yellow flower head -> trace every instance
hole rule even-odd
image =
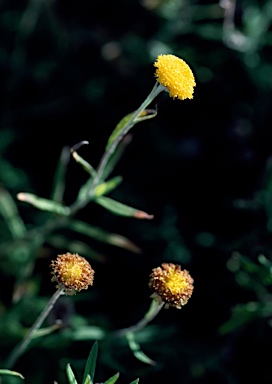
[[[149,287],[153,292],[152,297],[160,303],[164,302],[166,305],[166,307],[172,306],[179,309],[187,303],[192,294],[194,288],[193,283],[194,281],[187,270],[181,270],[180,265],[176,265],[171,263],[163,263],[160,267],[154,268],[150,276]]]
[[[53,270],[51,273],[54,275],[52,279],[52,282],[57,281],[57,289],[64,288],[67,295],[73,295],[80,291],[84,289],[88,289],[88,285],[92,286],[94,277],[94,271],[91,266],[86,259],[82,257],[77,254],[65,253],[67,254],[58,255],[57,259],[51,262],[51,266]]]
[[[187,98],[191,99],[193,98],[194,86],[196,85],[194,76],[190,68],[187,63],[183,60],[175,56],[170,54],[164,55],[159,55],[153,66],[157,68],[155,72],[155,76],[160,84],[167,88],[171,97],[176,98],[183,100]]]

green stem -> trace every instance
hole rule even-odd
[[[54,306],[59,297],[64,294],[64,290],[65,289],[61,288],[55,292],[40,315],[29,330],[28,332],[22,341],[22,342],[17,345],[11,353],[7,361],[6,366],[8,369],[12,368],[18,359],[24,352],[33,338],[33,337],[35,333],[41,326],[44,321],[47,317]]]
[[[125,125],[122,130],[112,143],[109,148],[109,149],[105,151],[101,159],[99,164],[90,190],[86,199],[82,200],[76,202],[70,206],[71,214],[75,214],[78,210],[84,207],[93,197],[95,189],[100,182],[105,168],[111,156],[120,142],[123,138],[136,123],[141,114],[160,92],[165,91],[165,87],[163,87],[160,83],[156,82],[151,92]]]
[[[129,327],[114,332],[113,336],[120,337],[122,337],[128,335],[128,334],[137,332],[143,329],[149,322],[153,320],[163,307],[165,303],[159,303],[153,299],[153,300],[148,311],[142,319],[137,323]]]

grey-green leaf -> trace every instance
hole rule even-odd
[[[89,173],[92,177],[95,177],[96,173],[95,169],[85,160],[80,156],[78,154],[75,150],[73,153],[72,151],[72,155],[76,162],[77,162],[82,166],[85,171]]]
[[[20,373],[6,369],[0,369],[0,375],[6,375],[17,376],[21,378],[22,379],[24,379],[23,375],[20,374]]]
[[[117,125],[110,136],[107,143],[106,150],[108,150],[109,149],[111,145],[114,141],[119,135],[122,131],[123,129],[133,116],[134,112],[132,112],[123,117]]]
[[[152,365],[156,365],[156,362],[151,359],[142,351],[140,346],[136,341],[133,333],[129,333],[126,335],[128,342],[129,346],[134,356],[139,360],[147,364]]]
[[[112,199],[104,196],[102,196],[97,198],[94,201],[98,204],[104,207],[104,208],[117,215],[128,217],[133,217],[139,219],[153,219],[154,216],[152,215],[147,214],[147,213],[131,207]]]
[[[53,212],[62,215],[67,216],[71,213],[69,207],[67,207],[57,202],[39,197],[35,195],[34,194],[21,192],[17,196],[18,200],[28,203],[41,210]]]
[[[104,230],[98,227],[90,225],[84,222],[77,220],[70,220],[67,224],[67,228],[82,234],[93,238],[98,241],[99,241],[122,248],[126,249],[135,253],[141,253],[141,249],[128,239],[125,237],[115,233],[111,233]]]
[[[123,134],[126,134],[129,130],[131,128],[137,123],[147,119],[151,119],[157,115],[157,111],[152,109],[144,109],[138,117],[133,118],[133,116],[135,112],[133,112],[123,117],[117,125],[111,135],[108,141],[106,148],[106,150],[110,150],[109,149],[112,144],[117,138],[119,136]]]
[[[20,238],[24,236],[26,234],[27,230],[21,217],[12,196],[11,195],[7,190],[2,187],[0,187],[0,212],[5,220],[6,223],[14,239]]]

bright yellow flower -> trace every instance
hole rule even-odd
[[[91,266],[86,259],[76,254],[67,253],[62,255],[58,255],[57,259],[51,262],[51,266],[53,270],[51,273],[54,275],[51,281],[55,281],[58,283],[57,288],[59,289],[64,288],[66,294],[71,295],[75,294],[83,289],[88,289],[88,285],[93,285],[94,271]]]
[[[153,292],[152,297],[160,303],[165,303],[167,307],[171,306],[175,307],[179,309],[187,303],[192,294],[194,288],[193,283],[194,281],[187,270],[181,270],[180,265],[176,265],[171,263],[164,263],[159,267],[153,269],[150,276],[149,287]]]
[[[183,100],[187,98],[192,99],[195,85],[196,85],[194,76],[190,68],[187,63],[183,60],[171,54],[165,55],[159,55],[153,66],[157,68],[155,72],[155,76],[160,84],[167,88],[171,97],[176,98]]]

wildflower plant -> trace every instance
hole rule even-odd
[[[78,233],[89,236],[106,243],[123,248],[136,253],[140,252],[139,248],[128,239],[118,234],[112,234],[77,219],[75,215],[91,201],[101,206],[113,214],[125,217],[133,217],[137,219],[151,220],[153,215],[115,200],[107,196],[111,191],[118,187],[121,181],[121,177],[108,178],[122,154],[125,136],[137,123],[153,118],[157,115],[157,109],[148,108],[159,93],[166,91],[170,96],[181,100],[193,98],[194,88],[196,84],[193,73],[185,61],[173,55],[159,55],[154,64],[156,82],[150,93],[137,110],[126,115],[117,125],[108,139],[104,153],[96,169],[78,154],[78,150],[89,141],[83,141],[68,149],[64,147],[56,173],[51,199],[47,199],[27,192],[20,192],[17,196],[19,201],[29,204],[36,208],[49,214],[48,220],[40,227],[28,230],[21,217],[17,208],[10,195],[6,191],[5,198],[11,210],[5,209],[5,204],[0,205],[0,210],[8,225],[14,237],[13,242],[24,245],[27,253],[26,263],[15,286],[13,297],[14,301],[18,301],[25,295],[24,285],[30,276],[38,250],[45,242],[63,248],[68,245],[70,251],[57,256],[51,263],[52,275],[52,281],[57,284],[56,291],[36,321],[26,334],[22,342],[17,345],[11,353],[4,368],[11,368],[25,351],[61,295],[73,295],[92,286],[94,278],[94,271],[86,258],[78,255],[80,246],[65,239],[60,243],[56,234],[61,228],[66,228]],[[171,306],[180,309],[187,303],[193,292],[193,280],[187,270],[182,270],[180,265],[169,263],[163,263],[160,267],[154,268],[150,276],[149,286],[152,294],[152,303],[144,318],[134,325],[112,333],[108,338],[126,337],[132,351],[137,358],[153,365],[153,361],[142,353],[134,338],[134,334],[145,327],[159,312],[163,307],[167,308]],[[63,199],[65,188],[65,178],[68,162],[70,155],[88,174],[88,179],[81,187],[75,200],[70,206],[64,204]],[[101,260],[94,255],[91,249],[84,247],[85,255],[92,258],[95,263]],[[67,370],[69,382],[77,383],[69,366]],[[83,382],[93,382],[93,377],[88,381],[85,375]],[[117,377],[105,383],[115,383]],[[107,337],[106,332],[101,338]],[[95,356],[93,351],[90,356]]]

